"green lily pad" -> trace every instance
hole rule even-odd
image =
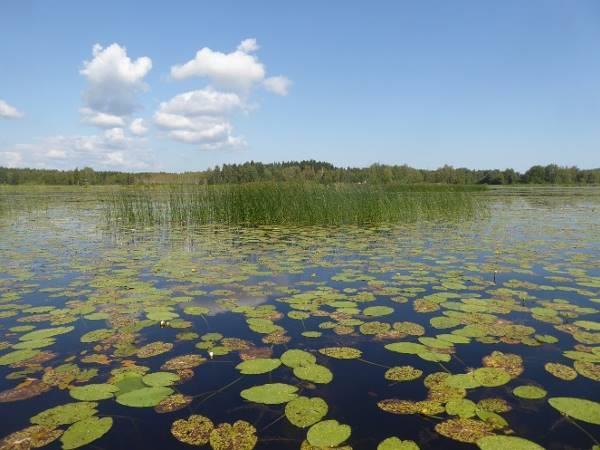
[[[33,424],[41,425],[53,428],[57,427],[59,425],[65,425],[74,423],[92,416],[97,413],[97,408],[98,403],[92,402],[75,402],[57,406],[46,410],[32,417],[29,421]]]
[[[476,416],[476,404],[472,401],[468,399],[452,399],[446,403],[446,411],[448,415],[457,416],[463,418],[470,418]]]
[[[392,314],[394,312],[394,308],[386,306],[370,306],[372,307],[368,307],[363,310],[363,314],[367,316],[376,317]]]
[[[600,425],[600,403],[591,400],[569,397],[556,397],[548,399],[548,403],[553,407],[562,413],[572,418],[593,424]]]
[[[133,390],[123,394],[118,395],[116,398],[117,403],[125,406],[134,407],[153,407],[157,405],[165,398],[174,393],[174,391],[167,387],[147,387],[139,389]]]
[[[392,343],[385,345],[386,349],[394,352],[406,354],[417,354],[422,353],[428,351],[426,346],[418,343],[408,342],[399,342],[395,343]]]
[[[285,409],[285,414],[288,420],[294,425],[301,428],[305,428],[318,422],[328,413],[328,405],[324,400],[318,397],[311,398],[300,396],[287,403]]]
[[[145,385],[152,387],[163,387],[170,386],[180,380],[179,375],[169,372],[155,372],[143,376],[142,380]]]
[[[308,381],[315,383],[323,384],[327,384],[331,382],[333,378],[333,374],[327,367],[317,364],[312,364],[308,365],[305,365],[294,368],[294,375],[299,378]]]
[[[487,436],[491,436],[492,426],[483,421],[466,418],[460,418],[458,419],[450,419],[439,423],[435,426],[435,430],[440,434],[451,439],[467,443],[474,443],[480,439]]]
[[[396,437],[389,437],[384,440],[377,445],[377,450],[420,450],[419,446],[413,441],[409,440],[402,440]]]
[[[341,444],[349,438],[351,434],[351,427],[345,424],[341,424],[335,420],[326,420],[312,425],[307,434],[307,439],[310,444],[316,447],[335,447]]]
[[[255,427],[243,420],[238,420],[233,425],[226,423],[221,424],[214,429],[210,434],[210,444],[213,450],[252,450],[255,446],[258,440]]]
[[[174,421],[171,427],[171,432],[174,437],[181,442],[191,445],[200,446],[207,444],[209,441],[210,435],[214,428],[214,424],[209,418],[199,415],[192,415],[187,419],[181,419]]]
[[[393,381],[411,381],[417,379],[423,375],[423,371],[415,368],[409,365],[405,366],[401,366],[393,367],[387,370],[384,375],[385,379]]]
[[[316,361],[316,357],[311,353],[302,350],[296,349],[290,349],[283,353],[280,358],[281,362],[288,367],[293,368],[298,367],[304,365],[314,364]]]
[[[256,403],[269,404],[280,404],[289,402],[298,396],[296,393],[299,389],[294,386],[282,383],[270,383],[249,388],[241,391],[240,395],[245,399]]]
[[[543,398],[547,395],[547,391],[537,386],[528,385],[526,386],[519,386],[513,389],[513,394],[518,397],[526,399],[539,399]]]
[[[83,343],[88,343],[101,341],[110,337],[114,334],[114,330],[110,329],[99,329],[88,332],[81,336],[80,341]]]
[[[510,376],[504,369],[488,367],[479,368],[474,371],[474,376],[477,381],[483,386],[488,387],[496,387],[501,386],[507,383],[511,380]]]
[[[320,353],[326,356],[337,359],[356,359],[361,357],[363,353],[359,350],[351,347],[327,347],[319,349]]]
[[[257,358],[244,361],[237,365],[236,367],[240,372],[242,374],[262,374],[270,372],[276,369],[281,365],[281,361],[279,359],[263,358]]]
[[[110,430],[113,424],[113,419],[109,417],[97,418],[99,417],[90,417],[73,424],[65,431],[61,438],[64,450],[69,450],[78,448],[88,444],[100,438]]]
[[[476,443],[481,450],[504,450],[508,449],[513,450],[544,450],[543,447],[533,442],[526,439],[514,436],[506,436],[497,435],[493,436],[487,436],[477,440]]]
[[[59,327],[44,329],[36,330],[32,331],[20,336],[19,339],[20,341],[35,340],[39,340],[44,339],[71,332],[75,328],[72,326],[68,326],[64,327]]]
[[[0,359],[0,365],[8,365],[27,360],[32,358],[40,354],[40,350],[26,349],[21,350],[16,350],[1,356]]]
[[[474,372],[463,374],[455,374],[450,376],[445,379],[444,383],[451,387],[465,389],[471,389],[476,388],[481,386],[481,383],[475,377]]]
[[[69,394],[75,399],[83,401],[94,401],[112,398],[119,389],[118,387],[112,384],[89,384],[89,385],[74,387],[69,390]]]
[[[572,368],[563,364],[557,363],[553,363],[549,362],[544,365],[545,370],[557,378],[567,381],[573,381],[577,376],[577,372]]]

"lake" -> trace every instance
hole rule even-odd
[[[57,448],[136,449],[192,448],[191,444],[217,449],[384,449],[592,449],[600,437],[600,187],[522,187],[473,193],[485,207],[474,217],[370,226],[306,227],[134,226],[107,220],[104,210],[109,189],[1,188],[0,193],[0,412],[0,449]]]

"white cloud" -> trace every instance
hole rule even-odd
[[[9,104],[4,100],[0,99],[0,118],[14,119],[18,119],[24,117],[23,113],[19,111],[13,106]]]
[[[125,125],[125,119],[119,116],[95,111],[89,108],[80,108],[81,119],[84,123],[102,128],[121,127]]]
[[[141,118],[135,118],[131,123],[129,127],[130,132],[136,136],[142,136],[146,134],[148,130],[143,119]]]
[[[234,112],[245,108],[242,100],[237,94],[217,91],[210,86],[204,89],[186,92],[175,96],[171,100],[161,103],[159,109],[154,115],[154,122],[162,128],[168,130],[171,137],[178,141],[191,144],[198,144],[203,148],[241,147],[244,143],[243,139],[232,135],[233,129],[228,116]]]
[[[19,144],[7,151],[0,152],[0,165],[11,167],[17,166],[22,167],[72,169],[76,167],[92,166],[97,169],[140,170],[150,170],[156,167],[151,152],[146,146],[145,140],[127,137],[121,128],[107,130],[101,135],[66,136],[54,136],[45,138],[33,144]]]
[[[12,168],[21,166],[22,158],[20,153],[15,151],[4,151],[0,153],[0,166]]]
[[[241,52],[247,53],[251,53],[256,51],[260,48],[259,47],[255,38],[249,38],[244,40],[238,45],[237,50]]]
[[[93,60],[83,62],[83,67],[79,72],[88,80],[88,85],[84,94],[84,101],[86,108],[96,113],[101,113],[122,118],[131,114],[138,107],[137,95],[147,88],[144,78],[152,68],[152,62],[150,58],[145,56],[132,60],[127,54],[126,48],[114,43],[104,49],[99,43],[93,46]]]
[[[291,80],[284,76],[275,76],[267,78],[262,82],[267,90],[278,95],[285,96],[287,95],[292,84]]]
[[[247,92],[252,87],[263,80],[266,72],[263,64],[259,62],[258,58],[248,52],[255,51],[258,47],[254,39],[245,39],[236,50],[230,53],[223,53],[204,47],[196,53],[195,58],[181,65],[171,66],[171,76],[175,79],[183,79],[193,77],[206,77],[219,86],[226,88]]]
[[[242,107],[243,103],[239,96],[234,93],[228,93],[217,91],[210,87],[204,89],[186,92],[177,95],[168,101],[160,103],[160,111],[164,113],[175,114],[189,115],[193,116],[198,115],[222,115]]]

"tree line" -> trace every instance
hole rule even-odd
[[[89,167],[71,170],[56,170],[0,167],[0,184],[19,185],[27,184],[50,185],[120,185],[181,183],[194,184],[216,184],[239,183],[259,181],[313,181],[321,183],[399,183],[406,184],[429,183],[440,183],[462,185],[477,184],[500,185],[525,184],[600,184],[600,168],[586,170],[575,167],[562,167],[554,164],[533,166],[524,173],[520,173],[512,169],[498,170],[474,170],[466,168],[456,168],[447,165],[434,170],[418,169],[403,165],[392,165],[374,164],[365,168],[337,167],[329,163],[310,160],[272,163],[248,162],[241,164],[226,164],[202,171],[178,173],[157,172],[135,173],[112,171],[96,171]]]

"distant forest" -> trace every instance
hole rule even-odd
[[[310,181],[322,183],[399,183],[406,184],[429,183],[439,183],[463,185],[476,184],[502,185],[523,184],[600,184],[600,168],[585,170],[574,167],[561,167],[557,165],[534,166],[522,174],[512,169],[498,170],[475,170],[446,166],[433,170],[417,169],[406,166],[374,164],[366,168],[336,167],[328,162],[309,161],[272,163],[248,162],[241,164],[227,164],[203,171],[179,173],[156,172],[152,173],[132,173],[112,171],[96,171],[88,167],[71,170],[55,170],[0,167],[0,184],[19,185],[26,184],[57,185],[118,185],[182,183],[189,184],[214,184],[241,183],[259,181]]]

